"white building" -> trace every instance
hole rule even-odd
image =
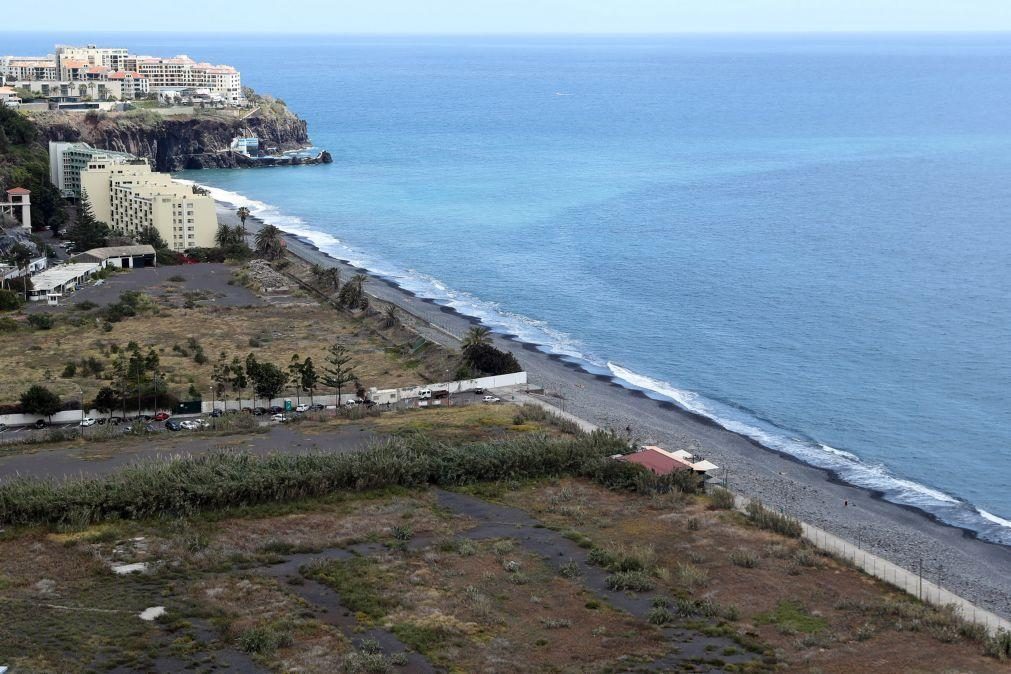
[[[22,100],[13,88],[4,86],[5,87],[0,87],[0,105],[14,109],[21,108]]]
[[[102,265],[95,263],[69,263],[50,268],[32,277],[32,288],[29,292],[29,300],[34,301],[48,300],[52,304],[57,304],[58,298],[74,291],[87,280],[101,269]]]
[[[198,247],[214,247],[217,229],[217,216],[213,199],[207,196],[194,194],[191,187],[175,182],[166,174],[153,172],[146,163],[138,162],[123,164],[96,156],[81,173],[81,190],[91,207],[94,218],[127,235],[138,236],[150,228],[154,228],[171,249],[179,252]]]
[[[100,48],[95,45],[89,45],[82,47],[63,45],[57,45],[55,57],[60,69],[65,61],[82,62],[87,65],[105,67],[115,71],[122,69],[125,62],[129,55],[128,48]]]
[[[136,160],[135,156],[130,153],[96,149],[85,143],[63,142],[49,141],[50,182],[57,187],[65,198],[81,198],[81,185],[80,174],[93,159],[104,159],[112,163],[124,163]]]
[[[136,57],[136,62],[127,61],[127,65],[134,66],[137,72],[149,79],[151,91],[159,91],[164,89],[195,88],[206,88],[213,94],[219,95],[227,104],[240,105],[246,103],[242,93],[240,72],[230,66],[198,63],[185,54],[169,58],[149,57]]]
[[[8,56],[0,57],[0,74],[10,81],[29,80],[59,80],[59,70],[55,57],[51,55],[44,57],[24,57]]]

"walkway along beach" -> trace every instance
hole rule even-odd
[[[873,493],[842,483],[824,470],[808,466],[688,412],[670,402],[654,400],[639,392],[622,387],[606,376],[590,374],[577,365],[507,335],[495,335],[496,346],[512,351],[531,378],[531,385],[545,390],[544,401],[604,429],[632,429],[632,440],[682,449],[707,457],[728,470],[728,488],[743,496],[761,499],[765,505],[795,517],[829,536],[856,543],[860,551],[907,569],[921,569],[925,587],[940,586],[1005,620],[1011,617],[1011,548],[978,540],[967,532],[936,522],[921,511],[891,504]],[[411,326],[432,341],[456,348],[460,338],[477,320],[410,293],[385,279],[373,275],[365,290],[375,299],[398,306]],[[339,268],[346,279],[362,270],[334,258],[299,237],[288,234],[286,238],[288,251],[310,263]],[[232,225],[238,222],[231,204],[219,204],[219,219]],[[261,224],[251,217],[246,224],[252,234]]]

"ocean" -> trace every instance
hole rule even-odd
[[[214,188],[213,194],[408,288],[657,398],[668,399],[772,447],[994,542],[1011,543],[1011,73],[1011,35],[926,35],[553,37],[435,37],[87,35],[0,35],[0,53],[45,53],[59,42],[96,42],[164,55],[180,53],[241,68],[244,83],[280,98],[307,120],[314,144],[332,151],[334,164],[315,167],[189,172],[180,176]]]

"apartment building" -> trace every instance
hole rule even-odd
[[[41,57],[26,57],[4,56],[0,58],[0,74],[10,81],[46,80],[52,81],[59,79],[59,70],[55,57],[51,56]]]
[[[152,90],[187,88],[206,88],[213,94],[220,96],[227,104],[238,105],[246,103],[242,93],[240,72],[230,66],[199,63],[184,54],[169,58],[136,57],[136,71],[148,78]],[[127,65],[135,65],[131,60]]]
[[[15,86],[26,89],[47,98],[54,97],[86,97],[96,101],[119,100],[132,100],[145,97],[150,90],[147,79],[137,73],[115,72],[102,79],[59,80],[55,81],[43,80],[15,81]]]
[[[115,71],[124,69],[124,62],[130,56],[127,48],[100,48],[95,45],[80,47],[65,45],[57,45],[55,58],[61,70],[67,62],[83,63],[87,66],[100,66]]]
[[[102,159],[112,164],[124,164],[138,158],[129,153],[97,149],[83,142],[61,142],[49,141],[50,182],[59,189],[63,197],[77,199],[81,197],[81,173],[93,160]]]
[[[174,182],[167,174],[153,172],[145,162],[118,163],[105,158],[95,157],[81,173],[81,190],[88,200],[96,219],[106,222],[110,227],[127,235],[137,236],[150,227],[156,229],[172,250],[181,252],[191,248],[213,246],[217,228],[217,219],[214,201],[210,197],[194,194],[190,186]]]
[[[82,47],[56,45],[56,54],[43,57],[0,56],[0,75],[8,80],[40,87],[42,82],[118,82],[116,98],[126,100],[140,97],[152,91],[186,88],[205,88],[225,103],[231,105],[244,105],[240,72],[231,66],[197,62],[185,54],[168,58],[132,55],[124,48],[100,48],[94,45]],[[106,91],[110,91],[115,87],[107,87]]]

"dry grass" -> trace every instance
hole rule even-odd
[[[710,601],[724,607],[736,607],[738,632],[772,647],[791,668],[832,672],[873,672],[922,671],[922,663],[931,662],[931,671],[1001,672],[1001,663],[985,657],[983,645],[957,626],[940,610],[929,608],[915,609],[920,623],[935,629],[910,630],[910,620],[869,620],[867,606],[920,606],[895,590],[834,559],[819,555],[797,540],[757,528],[740,514],[712,509],[709,497],[685,497],[671,511],[658,515],[655,504],[649,497],[616,493],[574,478],[550,484],[540,483],[500,495],[505,502],[533,513],[545,524],[566,532],[568,538],[591,541],[602,549],[630,549],[651,545],[656,565],[673,570],[668,580],[662,574],[653,578],[657,595],[674,595],[678,607],[685,601]],[[658,623],[666,622],[676,610],[662,604],[651,618]]]
[[[54,388],[65,395],[77,396],[77,387],[60,379],[65,363],[93,356],[105,363],[107,372],[111,364],[110,344],[124,347],[134,340],[144,352],[153,347],[158,353],[172,391],[184,399],[191,382],[200,392],[208,391],[213,364],[221,351],[242,358],[251,351],[261,361],[270,361],[285,369],[294,353],[303,358],[312,357],[318,368],[324,364],[326,347],[338,339],[351,350],[356,374],[364,385],[385,388],[410,385],[425,380],[443,380],[452,374],[448,356],[431,347],[418,357],[399,356],[390,351],[400,344],[388,341],[352,317],[318,305],[304,306],[267,306],[251,308],[201,307],[190,309],[160,307],[157,314],[144,314],[115,323],[109,333],[91,321],[80,327],[59,322],[52,330],[19,332],[17,339],[0,340],[0,368],[4,373],[0,400],[13,403],[28,384],[52,379]],[[198,341],[209,361],[201,366],[194,361],[192,351],[186,357],[172,350],[175,344],[190,352],[186,345],[191,337]],[[80,376],[75,379],[89,399],[109,381]],[[250,339],[261,346],[250,347]]]

